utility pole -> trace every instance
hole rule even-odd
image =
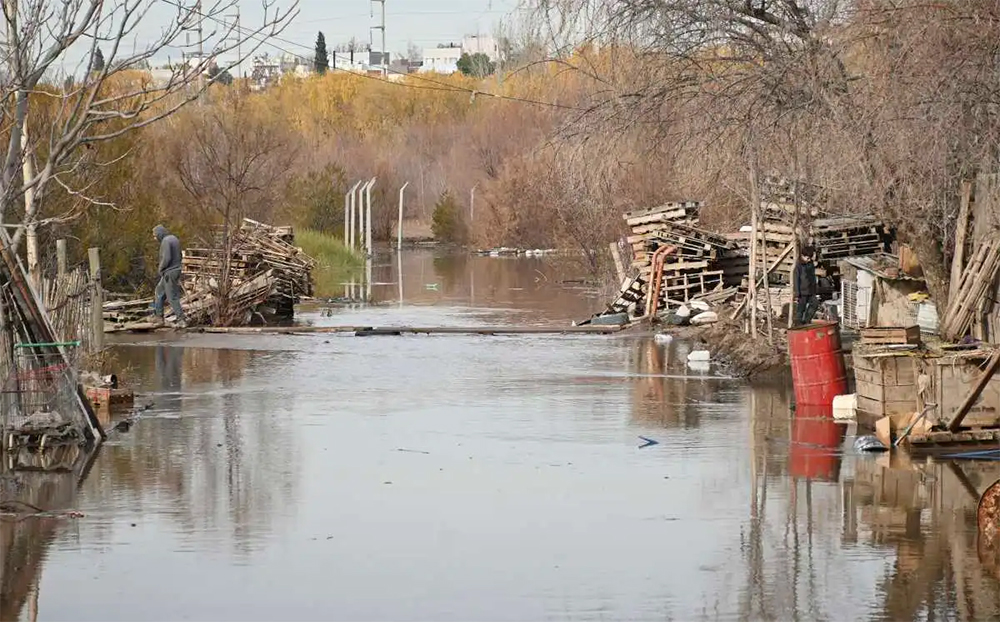
[[[236,64],[233,68],[236,74],[234,77],[238,79],[242,77],[242,43],[239,5],[234,6],[235,12],[228,17],[234,21],[230,33],[236,39],[231,42],[227,40],[227,49],[230,45],[235,44],[236,51],[237,55],[236,60]]]
[[[385,4],[386,0],[370,0],[371,17],[374,18],[374,3],[381,3],[381,20],[379,25],[370,27],[373,30],[381,30],[381,35],[382,41],[380,53],[380,63],[382,70],[383,78],[387,78],[388,74],[388,60],[386,50],[386,33],[385,10]]]
[[[197,23],[198,51],[198,69],[199,67],[198,82],[199,94],[198,98],[199,104],[204,105],[204,90],[205,86],[204,81],[204,68],[203,63],[204,59],[203,38],[203,23],[202,0],[196,0]]]

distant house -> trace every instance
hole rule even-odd
[[[462,52],[470,55],[480,53],[484,54],[493,62],[497,62],[500,57],[500,53],[498,43],[494,37],[487,35],[468,35],[463,38],[462,43]]]
[[[457,64],[462,55],[463,51],[461,47],[443,47],[439,48],[426,48],[423,52],[423,63],[419,72],[427,73],[434,72],[432,73],[450,74],[458,71]]]

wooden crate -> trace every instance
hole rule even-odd
[[[890,344],[909,345],[915,345],[919,344],[921,339],[919,326],[914,325],[906,327],[874,327],[861,329],[860,333],[861,337],[860,341],[864,344],[879,344],[886,345]]]
[[[102,425],[108,425],[114,412],[134,408],[134,392],[127,389],[118,389],[86,387],[85,393]]]
[[[858,422],[869,425],[886,415],[909,413],[915,412],[917,408],[917,358],[903,354],[896,356],[868,355],[858,350],[853,350],[852,356],[858,405]]]

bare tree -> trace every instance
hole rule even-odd
[[[995,171],[1000,134],[1000,89],[996,88],[995,43],[1000,34],[994,6],[968,0],[929,5],[915,0],[843,3],[838,0],[789,0],[778,2],[731,0],[527,0],[538,36],[546,42],[548,60],[590,78],[592,86],[583,116],[574,119],[565,132],[586,136],[605,128],[638,129],[686,163],[692,174],[745,198],[751,195],[744,164],[752,151],[756,168],[818,183],[830,190],[827,209],[834,213],[878,213],[898,229],[901,240],[915,248],[938,309],[947,302],[947,261],[953,236],[959,181],[981,169]]]
[[[203,77],[214,64],[227,71],[256,51],[269,37],[279,34],[297,12],[297,0],[287,0],[281,9],[271,0],[262,0],[264,16],[259,26],[238,29],[228,17],[239,4],[238,0],[221,0],[203,5],[177,0],[3,0],[4,37],[0,46],[0,119],[7,142],[0,178],[0,221],[22,223],[9,242],[16,251],[25,233],[46,222],[39,220],[39,202],[44,201],[46,190],[54,184],[87,202],[101,203],[70,183],[74,172],[87,162],[92,144],[108,141],[167,117],[202,96],[210,81]],[[157,79],[144,71],[151,60],[179,49],[184,59],[170,64],[169,74]],[[27,120],[37,97],[49,111],[45,128],[26,138]],[[79,58],[72,80],[65,80],[60,87],[45,83],[54,74],[72,63]],[[160,32],[143,46],[135,43],[157,23]],[[25,198],[23,211],[17,209]]]
[[[201,221],[219,226],[219,236],[206,231],[205,242],[219,253],[218,309],[214,323],[225,326],[232,322],[228,293],[233,286],[232,261],[234,239],[245,217],[270,221],[295,160],[295,147],[288,129],[280,120],[264,118],[250,107],[247,94],[237,86],[220,93],[221,100],[205,110],[189,111],[177,118],[170,131],[165,157],[181,203],[201,216]]]

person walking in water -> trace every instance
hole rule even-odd
[[[813,259],[814,250],[812,246],[807,245],[802,248],[799,258],[794,267],[794,273],[793,277],[796,297],[795,314],[795,321],[797,325],[810,324],[818,308],[817,297],[817,284],[816,269]]]
[[[164,322],[164,303],[168,300],[175,316],[174,325],[179,328],[187,327],[180,300],[180,281],[182,265],[182,259],[180,243],[178,238],[161,225],[157,225],[153,230],[155,238],[159,243],[159,260],[158,267],[159,281],[154,292],[154,322],[160,324]]]

